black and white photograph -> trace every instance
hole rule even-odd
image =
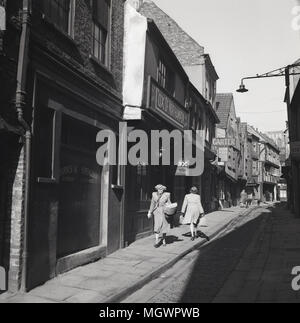
[[[200,318],[208,310],[200,304],[216,303],[300,303],[300,0],[0,0],[0,303],[97,304],[95,318],[104,319]]]

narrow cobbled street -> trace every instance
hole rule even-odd
[[[182,302],[187,303],[228,302],[266,302],[271,301],[286,302],[300,302],[300,294],[292,290],[291,283],[292,279],[291,272],[293,267],[297,265],[297,249],[292,247],[299,245],[299,237],[289,235],[290,231],[294,227],[294,222],[300,221],[295,219],[281,206],[273,208],[256,210],[249,215],[239,217],[223,232],[210,243],[188,255],[168,271],[136,293],[127,298],[124,302],[170,303]]]

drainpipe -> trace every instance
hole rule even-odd
[[[16,103],[17,118],[24,131],[25,145],[25,185],[24,208],[24,222],[23,245],[22,264],[21,287],[21,292],[26,292],[27,265],[28,235],[28,226],[29,204],[30,178],[31,150],[31,129],[27,122],[24,119],[23,115],[26,104],[26,87],[27,71],[29,59],[28,51],[29,51],[30,22],[31,8],[31,0],[23,0],[21,16],[22,22],[22,28],[20,41],[17,76]]]

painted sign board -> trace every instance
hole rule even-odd
[[[218,156],[222,163],[223,162],[228,162],[228,148],[226,147],[222,147],[224,148],[219,148],[218,151]]]
[[[214,138],[213,143],[214,146],[217,147],[225,147],[234,146],[235,148],[236,144],[236,139],[234,138]]]
[[[182,130],[188,128],[188,113],[185,108],[172,97],[163,89],[149,76],[148,91],[148,108],[154,112],[158,114],[167,121],[171,123],[178,128]]]

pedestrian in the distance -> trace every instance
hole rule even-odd
[[[245,189],[243,190],[242,191],[240,195],[240,202],[242,207],[245,207],[247,202],[247,194],[245,190]]]
[[[181,213],[185,216],[184,217],[182,224],[190,225],[191,235],[191,239],[193,242],[196,237],[197,230],[197,226],[199,222],[201,217],[204,213],[203,206],[202,208],[201,198],[196,187],[192,187],[189,194],[186,195],[183,204]]]
[[[252,205],[253,199],[253,195],[250,191],[247,196],[246,208],[248,208]]]
[[[170,193],[166,192],[167,188],[160,184],[155,187],[157,192],[153,192],[152,197],[151,205],[148,214],[149,220],[153,214],[154,220],[155,243],[154,247],[157,248],[160,246],[160,235],[162,235],[162,242],[163,246],[166,246],[166,236],[170,228],[170,226],[166,218],[164,210],[166,205],[171,204]]]

